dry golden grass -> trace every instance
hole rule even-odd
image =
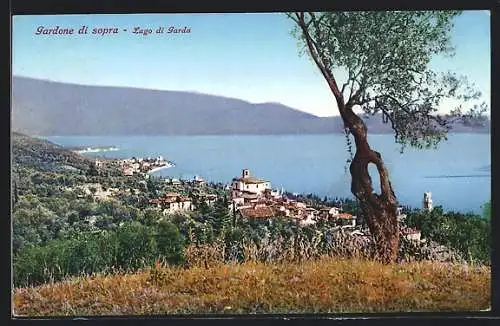
[[[489,307],[491,299],[490,288],[491,272],[489,267],[475,267],[464,265],[429,262],[410,263],[395,265],[383,265],[373,261],[324,258],[300,263],[275,263],[269,264],[250,262],[242,264],[192,267],[188,269],[162,267],[144,270],[134,274],[105,276],[101,275],[68,279],[62,282],[30,288],[15,289],[13,295],[14,315],[19,316],[157,314],[200,313],[259,313],[366,312],[443,311],[476,311]]]

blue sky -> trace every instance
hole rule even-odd
[[[282,14],[274,13],[258,14],[171,14],[19,16],[13,17],[12,70],[14,75],[91,85],[129,86],[156,89],[193,91],[243,99],[254,103],[277,102],[320,116],[337,115],[335,102],[321,75],[307,56],[299,57],[297,41],[289,34],[294,23]],[[437,70],[452,70],[465,75],[479,87],[489,105],[490,89],[490,17],[487,11],[466,11],[456,19],[453,34],[453,42],[456,47],[456,57],[449,59],[438,58],[431,63]],[[34,35],[39,26],[51,28],[56,27],[79,29],[83,25],[89,26],[89,34],[94,27],[116,27],[129,31],[105,36],[85,35]],[[190,27],[191,34],[163,34],[137,35],[129,32],[135,27],[155,29],[159,26]]]

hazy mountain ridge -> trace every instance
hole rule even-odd
[[[63,83],[14,76],[12,83],[12,122],[13,130],[33,135],[118,135],[122,134],[205,135],[250,134],[312,134],[343,133],[343,124],[340,117],[320,117],[277,103],[252,103],[237,99],[194,92],[152,90],[126,87],[92,86]],[[391,133],[390,126],[382,123],[378,117],[372,117],[366,120],[370,133]],[[454,132],[489,132],[489,126],[481,128],[457,125]]]

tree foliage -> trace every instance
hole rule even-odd
[[[482,208],[483,210],[483,215],[482,215],[485,220],[490,221],[491,221],[491,201],[488,201],[488,202],[484,204]]]
[[[319,61],[322,74],[335,76],[337,83],[343,73],[347,76],[339,88],[347,106],[357,107],[370,116],[381,112],[384,122],[389,123],[394,131],[396,142],[404,146],[408,145],[419,148],[436,146],[446,135],[455,120],[467,121],[476,118],[486,111],[486,104],[477,102],[482,94],[465,78],[453,72],[432,70],[431,60],[436,56],[441,55],[450,57],[454,55],[454,48],[451,43],[451,31],[453,27],[453,19],[461,13],[457,11],[371,11],[369,12],[351,12],[291,13],[287,15],[297,22],[293,32],[300,41],[304,51],[309,47]],[[441,106],[453,102],[457,103],[446,116],[437,111]],[[310,40],[304,36],[299,15],[303,15],[304,26],[309,32]]]
[[[413,210],[408,214],[405,222],[408,226],[418,228],[422,232],[422,237],[428,239],[457,250],[465,260],[484,263],[489,263],[491,254],[491,226],[490,221],[481,216],[470,214],[463,214],[455,212],[444,212],[442,207],[438,206],[431,211]]]

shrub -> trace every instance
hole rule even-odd
[[[156,240],[152,228],[143,225],[135,221],[133,222],[127,222],[117,229],[116,233],[118,245],[117,265],[127,270],[133,270],[144,266],[153,264],[158,255],[158,250]]]
[[[163,258],[167,263],[174,264],[179,264],[184,262],[184,249],[186,244],[186,240],[181,234],[179,230],[172,222],[168,221],[162,221],[157,225],[156,243],[159,256]]]
[[[15,286],[42,283],[49,281],[56,281],[71,275],[88,274],[99,272],[105,272],[115,265],[117,249],[116,242],[112,233],[100,232],[102,233],[83,233],[73,238],[64,240],[58,239],[50,241],[45,246],[31,246],[23,248],[14,258],[13,267]]]
[[[435,242],[441,245],[447,246],[458,251],[464,260],[485,263],[490,263],[491,227],[489,220],[477,215],[452,212],[444,213],[441,207],[436,207],[431,212],[418,210],[415,210],[407,214],[406,224],[411,227],[415,227],[421,230],[422,237]]]

